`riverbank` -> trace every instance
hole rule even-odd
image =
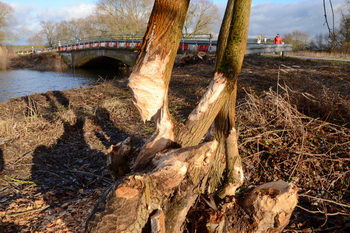
[[[116,79],[85,88],[60,91],[53,91],[10,100],[6,103],[0,104],[0,222],[3,232],[82,232],[85,221],[94,204],[113,180],[106,166],[106,152],[107,148],[131,135],[135,137],[136,144],[140,145],[155,130],[152,123],[143,124],[131,100],[126,79]],[[245,60],[239,83],[239,98],[237,110],[237,125],[239,132],[239,148],[244,164],[245,182],[243,188],[279,179],[287,180],[297,184],[300,193],[299,204],[288,227],[289,231],[305,231],[328,229],[343,230],[349,220],[350,182],[349,176],[350,126],[350,64],[278,57],[248,56]],[[176,67],[172,75],[170,95],[170,111],[175,118],[180,121],[186,117],[205,91],[212,75],[213,64],[200,63]],[[208,214],[205,204],[199,203],[200,214]]]
[[[7,67],[9,69],[28,69],[43,70],[60,71],[67,70],[69,67],[63,60],[59,54],[52,52],[54,53],[45,53],[20,55],[13,55],[13,56],[9,58],[9,61]]]

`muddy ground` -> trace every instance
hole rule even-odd
[[[96,201],[113,181],[111,175],[106,167],[106,151],[109,146],[123,140],[129,136],[134,136],[136,145],[140,145],[155,131],[152,123],[143,124],[131,102],[126,78],[106,81],[87,88],[62,91],[52,91],[14,99],[0,105],[0,232],[82,232],[86,220]],[[282,57],[248,56],[245,60],[243,69],[240,76],[237,112],[237,125],[239,132],[240,152],[244,161],[245,179],[241,192],[262,183],[281,179],[296,183],[300,191],[299,203],[285,232],[347,232],[350,228],[350,167],[350,64],[331,62],[306,60]],[[170,95],[170,111],[178,121],[184,120],[206,89],[211,77],[214,66],[212,62],[202,62],[183,66],[176,65],[173,72]],[[207,207],[199,204],[198,209]]]

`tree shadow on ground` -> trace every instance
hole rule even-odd
[[[81,108],[71,106],[71,101],[61,92],[56,91],[51,94],[43,94],[49,102],[49,111],[55,113],[55,117],[47,117],[47,121],[62,121],[63,133],[53,145],[42,145],[37,147],[33,153],[33,164],[31,170],[32,179],[39,187],[38,192],[44,195],[45,202],[52,207],[59,206],[63,203],[80,199],[89,195],[97,188],[107,188],[114,181],[107,167],[106,161],[107,157],[104,151],[111,145],[126,139],[129,135],[117,128],[111,118],[109,111],[102,107],[97,107],[92,114]],[[87,134],[96,136],[96,143],[104,144],[104,149],[100,150],[91,148],[86,139]],[[74,116],[68,120],[59,115],[66,110],[72,112]]]
[[[101,185],[101,179],[105,172],[106,156],[102,153],[100,151],[91,149],[84,139],[84,130],[83,130],[85,119],[78,117],[75,123],[71,125],[70,123],[63,121],[64,132],[54,145],[50,146],[40,146],[35,149],[33,156],[32,177],[33,181],[37,182],[41,188],[45,189],[58,188],[62,190],[73,190],[91,188]]]
[[[115,127],[113,122],[110,118],[110,114],[108,110],[104,108],[100,107],[98,107],[94,116],[90,116],[89,118],[97,125],[101,126],[101,131],[97,132],[95,132],[95,135],[101,142],[106,148],[108,148],[112,145],[116,144],[121,141],[125,140],[126,138],[130,136],[130,135],[126,133],[121,131],[117,128]]]
[[[64,131],[60,138],[57,139],[56,143],[50,146],[38,146],[33,153],[32,180],[36,182],[40,186],[43,191],[54,188],[61,192],[84,189],[92,189],[97,187],[106,186],[107,183],[112,181],[106,166],[106,155],[99,150],[92,149],[85,140],[84,126],[88,118],[102,129],[94,134],[99,138],[101,143],[107,148],[111,145],[123,140],[130,135],[120,131],[114,124],[110,118],[110,115],[107,109],[98,106],[94,114],[87,114],[83,115],[79,113],[79,109],[73,109],[76,119],[73,124],[61,118],[60,120],[63,125]],[[46,95],[46,99],[50,102],[50,112],[58,112],[58,107],[56,102],[68,110],[71,101],[61,92],[55,91],[51,94],[54,96]]]
[[[20,227],[17,225],[10,223],[5,223],[0,220],[0,228],[1,232],[12,233],[16,233],[21,232]]]
[[[68,215],[77,213],[83,209],[88,215],[88,209],[94,198],[98,198],[105,188],[109,187],[114,181],[106,163],[106,149],[115,144],[126,139],[130,135],[116,126],[125,122],[119,123],[120,117],[115,117],[105,108],[98,105],[82,107],[79,102],[75,103],[60,91],[51,91],[47,93],[21,98],[26,104],[24,113],[26,117],[33,117],[34,123],[37,120],[45,122],[45,126],[52,125],[48,132],[53,135],[58,135],[43,140],[42,144],[24,155],[20,160],[15,161],[16,169],[24,168],[22,173],[29,174],[27,177],[9,181],[6,185],[10,188],[10,184],[16,186],[12,189],[6,189],[9,195],[4,197],[0,211],[4,211],[8,214],[24,213],[23,206],[32,206],[37,201],[45,201],[42,205],[37,206],[39,209],[44,206],[49,206],[43,211],[37,211],[39,215],[28,224],[24,225],[14,225],[19,220],[27,217],[14,217],[0,223],[0,232],[17,232],[45,228],[47,220],[51,223],[61,218],[68,227],[70,220],[63,218],[63,214]],[[10,166],[5,166],[6,159],[5,150],[0,146],[0,173],[5,173]],[[56,208],[60,208],[65,203],[69,204],[70,211],[66,208],[57,212]],[[44,131],[38,131],[38,137],[44,137]],[[17,178],[16,173],[8,172],[9,176]],[[74,217],[82,224],[86,219]],[[90,200],[90,202],[80,206],[85,200]],[[50,217],[46,214],[50,212]],[[72,212],[71,208],[75,208]]]

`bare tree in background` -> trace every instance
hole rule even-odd
[[[125,156],[131,153],[131,142],[128,138],[111,153],[112,169],[116,170],[116,182],[96,206],[87,225],[87,232],[183,232],[187,215],[202,193],[215,196],[221,200],[228,196],[233,196],[243,181],[243,172],[238,152],[237,137],[235,126],[235,110],[238,76],[241,70],[247,42],[251,4],[251,0],[229,0],[220,33],[215,73],[206,93],[184,123],[175,122],[168,109],[168,93],[171,74],[177,52],[186,15],[190,0],[156,0],[151,14],[141,50],[129,81],[134,103],[144,121],[153,120],[156,126],[155,132],[135,154],[136,160],[131,173],[127,175],[129,169],[121,169],[126,167]],[[286,225],[297,202],[297,187],[282,181],[264,184],[247,195],[241,204],[234,200],[224,203],[219,208],[213,198],[207,202],[213,209],[215,218],[206,219],[207,232],[281,232]],[[215,134],[209,139],[203,140],[209,129],[215,122]]]
[[[208,33],[213,31],[215,25],[220,21],[219,12],[217,6],[213,4],[211,0],[192,0],[190,4],[189,8],[184,25],[184,33],[189,34],[204,33]]]
[[[345,52],[349,53],[350,51],[350,0],[347,0],[344,7],[342,9],[340,13],[341,13],[341,17],[339,29],[339,34],[340,40],[342,44],[342,51]]]
[[[10,19],[13,12],[13,10],[11,6],[5,3],[0,1],[0,45],[3,43],[6,38],[6,33],[8,33],[9,28],[8,30],[9,19]]]
[[[114,0],[100,0],[97,4],[96,16],[97,14],[98,16],[100,27],[108,28],[110,34],[121,34],[144,33],[146,29],[149,16],[152,8],[153,0],[132,0],[128,1]],[[184,33],[190,34],[201,33],[209,33],[213,31],[213,26],[219,22],[219,15],[217,6],[213,4],[211,0],[194,0],[191,1],[184,25]]]
[[[296,30],[286,34],[284,36],[284,42],[288,44],[292,44],[293,46],[293,51],[302,51],[307,49],[311,41],[311,37],[308,33],[297,30]]]
[[[62,21],[58,23],[56,27],[56,31],[58,35],[58,40],[62,42],[63,43],[75,43],[80,40],[84,38],[90,37],[92,36],[101,35],[101,32],[95,28],[96,22],[94,17],[92,16],[88,16],[90,17],[68,20],[70,21]]]
[[[41,26],[41,32],[44,37],[45,37],[47,45],[50,47],[54,46],[58,42],[57,25],[56,23],[49,21],[45,21],[43,20],[40,22]]]
[[[327,34],[319,33],[321,34],[316,35],[312,41],[310,42],[309,47],[311,50],[316,51],[329,51],[330,47],[329,46],[329,38]]]
[[[36,47],[40,47],[44,46],[45,42],[45,41],[41,33],[37,33],[28,38],[27,43],[28,41],[28,44]]]
[[[149,17],[152,7],[153,0],[130,0],[126,1],[122,0],[100,0],[97,4],[96,14],[98,15],[100,25],[105,25],[109,30],[110,34],[129,34],[144,33],[147,26],[147,21]]]

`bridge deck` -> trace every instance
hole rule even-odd
[[[100,48],[123,48],[138,49],[141,47],[142,39],[141,37],[136,37],[134,34],[133,37],[125,35],[120,35],[119,37],[115,37],[111,36],[105,39],[93,37],[87,38],[77,43],[68,44],[51,48],[31,50],[17,52],[17,54],[39,53],[56,51],[57,52],[77,50],[93,49]],[[186,51],[192,51],[215,52],[217,45],[217,40],[212,40],[211,34],[201,34],[198,36],[192,35],[192,37],[184,35],[179,45],[179,50]],[[246,54],[257,54],[264,53],[283,52],[292,51],[292,45],[288,44],[277,45],[275,44],[266,44],[248,43],[247,45]]]

